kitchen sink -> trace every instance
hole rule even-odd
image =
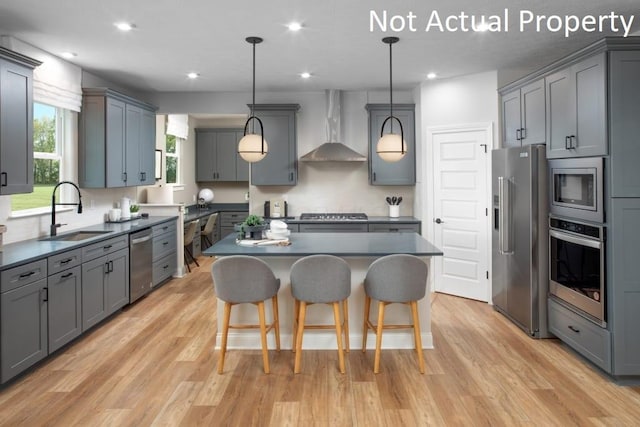
[[[40,241],[69,241],[73,242],[80,241],[87,239],[104,234],[110,233],[113,231],[78,231],[76,232],[71,232],[66,234],[44,238],[40,239]]]

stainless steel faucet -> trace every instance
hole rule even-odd
[[[82,208],[81,195],[79,187],[74,183],[70,181],[61,181],[54,187],[52,195],[51,216],[50,236],[56,236],[57,232],[57,228],[67,224],[56,224],[56,205],[69,205],[78,206],[77,212],[78,214],[82,213]],[[78,195],[78,203],[56,203],[55,198],[55,193],[58,187],[63,184],[69,184],[73,186],[77,191]]]

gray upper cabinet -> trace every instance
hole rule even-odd
[[[196,181],[200,182],[217,181],[249,181],[249,168],[247,163],[243,161],[237,153],[238,142],[243,137],[243,130],[239,129],[222,129],[200,128],[196,130]]]
[[[90,89],[86,87],[83,91],[83,103],[81,115],[78,156],[79,160],[79,181],[81,187],[92,188],[103,188],[144,185],[151,185],[155,183],[155,107],[109,89],[101,88]]]
[[[251,164],[251,184],[256,186],[263,185],[297,185],[297,141],[296,114],[300,107],[298,104],[256,104],[254,113],[262,121],[264,128],[264,137],[268,144],[268,154],[261,161]],[[257,122],[253,121],[257,127]]]
[[[416,177],[415,112],[415,104],[394,104],[393,113],[402,123],[405,141],[407,145],[407,152],[403,158],[397,162],[387,162],[381,159],[376,152],[377,143],[380,137],[382,124],[389,115],[390,111],[389,104],[367,104],[366,108],[369,113],[369,181],[371,185],[415,185]],[[385,126],[384,133],[388,133],[393,122],[393,133],[399,133],[398,124],[395,120],[389,120]]]
[[[521,88],[516,89],[501,96],[502,128],[502,147],[518,147],[523,145],[542,144],[546,142],[545,92],[544,79],[540,79]]]
[[[640,51],[616,51],[609,54],[609,92],[610,112],[610,159],[612,167],[607,169],[611,178],[610,187],[610,197],[640,197],[640,168],[637,164],[640,160],[640,144],[638,140],[640,132]]]
[[[606,53],[600,53],[551,74],[545,78],[547,101],[547,158],[555,158],[592,156],[607,155],[607,122],[606,75]]]
[[[5,195],[21,193],[31,193],[33,189],[33,70],[40,62],[6,49],[0,47],[0,195]]]

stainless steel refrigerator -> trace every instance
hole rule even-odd
[[[548,197],[546,149],[545,145],[531,145],[522,147],[498,149],[492,151],[492,181],[493,215],[492,240],[492,300],[495,309],[502,313],[532,337],[544,338],[549,336],[547,325],[547,296],[549,279],[548,268]]]

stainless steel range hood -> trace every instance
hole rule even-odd
[[[349,162],[363,162],[367,160],[366,156],[362,155],[340,142],[337,142],[340,136],[341,114],[341,92],[337,90],[326,90],[327,109],[326,128],[328,142],[325,143],[301,157],[299,161],[312,162],[326,162],[330,161]]]

